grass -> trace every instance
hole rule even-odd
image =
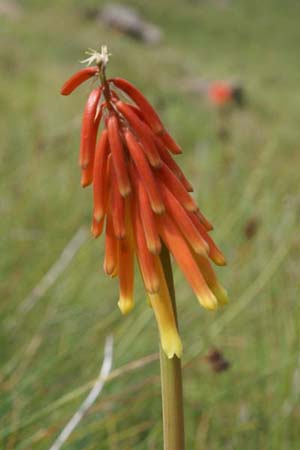
[[[61,83],[77,69],[84,49],[107,43],[113,53],[108,74],[126,77],[138,85],[159,109],[165,122],[185,150],[179,159],[193,185],[202,209],[215,225],[214,236],[228,258],[228,267],[218,272],[230,294],[231,302],[223,311],[211,314],[201,309],[179,271],[175,269],[180,326],[184,344],[184,365],[187,449],[204,450],[232,449],[241,450],[299,448],[299,292],[298,271],[300,260],[299,231],[299,127],[300,107],[298,42],[300,38],[298,23],[300,7],[294,0],[232,1],[224,8],[219,1],[127,1],[164,30],[164,42],[158,47],[146,47],[82,17],[82,2],[71,0],[46,2],[32,0],[21,3],[24,15],[15,20],[0,17],[1,40],[0,55],[1,163],[0,308],[1,313],[0,350],[0,449],[47,449],[84,398],[99,370],[105,336],[113,332],[115,339],[114,369],[122,368],[106,386],[102,395],[65,445],[65,449],[149,450],[162,448],[159,371],[157,358],[130,370],[127,365],[157,352],[157,333],[151,310],[147,307],[140,283],[137,288],[135,309],[128,317],[122,318],[117,309],[117,285],[102,274],[103,242],[87,239],[63,273],[27,314],[20,313],[20,305],[56,260],[79,227],[89,227],[91,212],[91,193],[80,189],[77,156],[81,110],[90,87],[86,86],[68,99],[58,96]],[[183,79],[192,77],[204,79],[239,79],[245,88],[247,103],[244,109],[233,111],[228,119],[231,138],[223,143],[218,136],[219,116],[204,98],[186,93]],[[223,373],[213,373],[204,357],[212,346],[221,349],[231,368]],[[251,220],[258,223],[257,233],[249,240],[244,229]],[[100,3],[90,0],[85,4],[92,6]]]

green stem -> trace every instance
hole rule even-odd
[[[184,450],[184,423],[183,404],[182,381],[182,377],[181,360],[175,356],[169,360],[160,346],[161,388],[162,392],[163,430],[164,438],[164,450]],[[177,324],[177,316],[173,276],[169,253],[164,245],[160,256],[172,303]]]

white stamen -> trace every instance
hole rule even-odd
[[[101,48],[101,52],[97,52],[97,51],[93,49],[88,49],[85,53],[90,56],[84,60],[80,61],[81,63],[89,65],[93,64],[104,67],[106,66],[109,60],[110,53],[108,53],[108,49],[106,45],[102,45]]]

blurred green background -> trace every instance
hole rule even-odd
[[[299,236],[300,92],[299,25],[300,3],[295,0],[198,0],[122,1],[162,29],[163,41],[155,46],[147,45],[106,27],[99,21],[92,19],[92,11],[103,6],[103,1],[55,0],[27,0],[0,2],[0,61],[1,211],[0,364],[0,449],[48,449],[88,393],[101,366],[105,337],[112,332],[115,338],[113,369],[114,378],[106,383],[103,393],[65,444],[64,449],[153,450],[162,448],[161,406],[156,324],[139,281],[136,292],[136,308],[128,317],[121,317],[117,307],[117,282],[104,276],[102,271],[103,239],[93,240],[89,234],[92,201],[90,189],[82,190],[77,162],[81,115],[90,87],[88,83],[67,99],[59,95],[61,84],[78,68],[86,47],[98,48],[105,42],[113,55],[108,68],[108,75],[128,78],[143,91],[158,109],[166,125],[185,150],[177,159],[195,188],[195,194],[203,211],[215,225],[214,237],[227,257],[229,265],[217,271],[230,296],[230,305],[213,314],[202,309],[179,271],[174,268],[181,334],[184,345],[183,359],[187,449],[203,450],[298,449],[300,438],[299,274],[300,252]],[[212,80],[236,80],[243,86],[246,101],[243,108],[232,107],[222,116],[203,94],[192,93],[186,88],[189,79]],[[206,357],[215,348],[229,364],[228,370],[218,372]],[[74,257],[61,266],[73,250]]]

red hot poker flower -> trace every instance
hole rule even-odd
[[[104,270],[107,275],[119,278],[120,295],[118,304],[122,313],[130,312],[134,304],[133,294],[134,286],[134,261],[137,260],[147,294],[157,320],[162,346],[168,357],[181,356],[182,349],[165,277],[159,256],[163,244],[167,247],[185,276],[200,302],[205,308],[213,310],[227,302],[227,294],[218,281],[209,260],[221,265],[225,265],[225,258],[209,235],[212,226],[200,211],[190,194],[192,187],[170,154],[180,153],[181,149],[165,129],[157,113],[142,93],[128,81],[121,78],[105,79],[105,68],[108,58],[106,47],[101,53],[93,52],[87,61],[96,65],[79,71],[66,81],[61,91],[64,96],[70,94],[82,83],[92,77],[100,77],[100,84],[89,95],[83,116],[79,162],[82,170],[82,186],[93,184],[94,207],[93,211],[92,230],[94,237],[98,237],[105,229],[105,249]],[[101,121],[103,126],[99,136],[97,137]]]
[[[216,105],[217,106],[223,106],[231,102],[233,98],[233,88],[229,84],[225,82],[218,81],[213,83],[209,86],[208,93],[208,95],[212,103]]]

